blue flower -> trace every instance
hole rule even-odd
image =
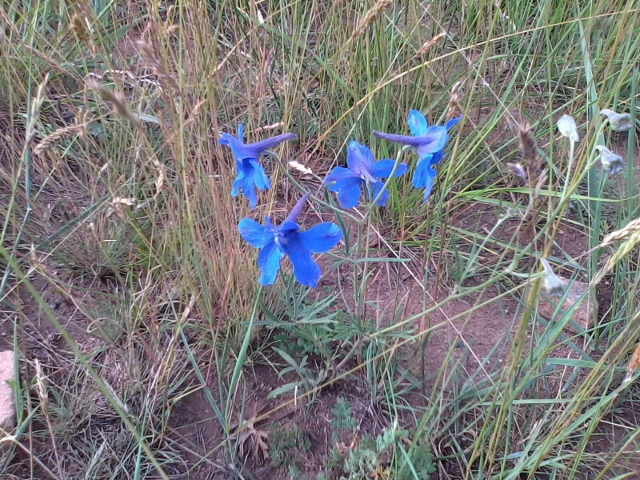
[[[361,194],[361,186],[365,184],[368,197],[370,201],[374,200],[382,190],[384,183],[380,178],[387,178],[391,175],[395,162],[390,159],[384,159],[376,162],[373,154],[369,148],[355,141],[351,141],[347,149],[347,162],[348,168],[337,167],[326,177],[324,184],[330,191],[338,192],[338,201],[343,208],[352,208],[358,204]],[[389,193],[386,189],[380,196],[376,204],[380,206],[385,206],[389,197]],[[396,169],[393,176],[398,177],[406,173],[408,166],[402,162]]]
[[[285,255],[289,256],[294,268],[294,275],[299,282],[307,286],[316,287],[321,274],[321,270],[310,254],[326,252],[335,246],[343,238],[343,231],[336,225],[329,222],[321,223],[306,231],[301,231],[300,226],[295,222],[310,194],[306,194],[298,202],[284,222],[277,228],[268,216],[264,226],[250,218],[243,218],[238,225],[241,236],[254,247],[259,249],[258,262],[261,272],[259,282],[263,285],[270,285],[275,282],[280,266],[280,262]]]
[[[390,134],[374,131],[374,136],[412,147],[418,155],[418,162],[413,179],[413,187],[418,188],[425,188],[424,203],[428,200],[438,173],[433,166],[437,164],[443,159],[445,146],[449,138],[448,131],[461,120],[461,117],[449,120],[445,126],[435,126],[429,127],[426,117],[420,112],[412,109],[409,114],[408,123],[412,136]]]
[[[238,171],[238,175],[233,184],[232,196],[236,197],[241,189],[244,194],[249,200],[251,209],[255,208],[257,202],[256,187],[262,190],[266,190],[271,187],[271,183],[259,161],[260,156],[267,150],[271,149],[285,141],[297,138],[296,134],[288,133],[282,134],[262,141],[250,144],[244,144],[244,128],[241,123],[238,127],[238,136],[237,138],[227,133],[222,133],[219,143],[230,147],[234,154]]]

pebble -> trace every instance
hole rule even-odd
[[[11,430],[15,425],[15,417],[16,419],[14,400],[14,394],[13,389],[10,384],[14,381],[15,366],[14,365],[14,352],[11,350],[0,352],[0,427],[6,430]]]

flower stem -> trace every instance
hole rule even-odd
[[[242,369],[244,365],[251,339],[255,320],[257,315],[258,307],[260,304],[263,288],[262,286],[259,286],[254,303],[253,309],[241,347],[237,357],[231,380],[229,384],[228,395],[226,405],[227,406],[226,417],[230,418],[231,414],[231,410],[235,402],[232,401],[234,396]]]

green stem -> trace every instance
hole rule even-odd
[[[252,312],[242,344],[235,365],[230,383],[226,405],[226,413],[227,419],[231,418],[231,411],[234,405],[233,398],[247,355],[248,350],[251,340],[254,324],[261,298],[263,286],[261,285],[258,289]]]

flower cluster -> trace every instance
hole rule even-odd
[[[605,146],[601,145],[597,145],[593,148],[598,151],[601,165],[604,171],[609,174],[620,174],[625,170],[626,166],[624,159],[621,156],[614,153]],[[600,113],[606,116],[611,129],[616,132],[626,132],[632,129],[634,125],[630,114],[624,113],[620,114],[608,109],[603,109]],[[573,145],[579,141],[576,123],[573,117],[565,114],[558,120],[557,125],[558,129],[562,135],[568,138]]]
[[[338,226],[330,222],[321,223],[305,231],[296,221],[310,195],[308,192],[300,199],[287,218],[277,227],[268,216],[265,226],[249,218],[243,218],[238,224],[240,235],[253,247],[259,249],[258,264],[261,271],[259,282],[263,285],[270,285],[275,282],[283,257],[288,256],[292,264],[295,278],[304,285],[316,287],[322,271],[312,257],[312,253],[324,253],[336,246],[343,237],[343,232]],[[343,209],[357,207],[364,192],[371,205],[386,206],[390,195],[387,186],[390,178],[403,176],[408,170],[407,164],[389,159],[376,160],[373,153],[368,147],[352,140],[347,147],[347,167],[337,166],[325,177],[324,184],[329,191],[337,193],[338,202]],[[403,145],[412,149],[418,156],[413,178],[413,187],[424,188],[424,203],[428,200],[437,176],[434,166],[442,161],[446,144],[449,138],[448,132],[461,118],[454,118],[444,126],[429,126],[425,116],[416,110],[411,110],[408,123],[412,136],[398,135],[373,131],[376,137]],[[244,126],[239,124],[237,137],[227,133],[221,135],[218,143],[230,147],[234,155],[237,169],[237,176],[233,184],[232,194],[235,198],[241,191],[247,197],[251,210],[257,206],[257,190],[268,190],[272,185],[260,161],[260,157],[283,142],[297,138],[296,134],[286,133],[247,145],[244,140]]]

